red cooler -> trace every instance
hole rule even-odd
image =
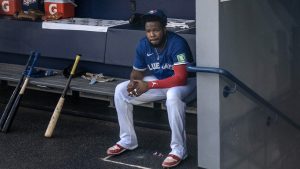
[[[13,15],[20,11],[21,5],[21,4],[20,0],[0,0],[0,4],[1,6],[0,10],[0,14],[7,15]]]
[[[63,19],[64,18],[67,18],[74,17],[75,13],[75,8],[76,4],[75,4],[70,0],[45,0],[44,2],[45,12],[46,16],[53,15],[61,15]]]

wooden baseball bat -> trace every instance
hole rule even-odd
[[[29,57],[29,59],[28,59],[26,64],[25,67],[24,71],[23,71],[21,76],[16,87],[15,88],[2,114],[0,121],[0,130],[2,130],[4,124],[7,118],[9,111],[10,111],[13,104],[14,103],[17,96],[20,90],[22,84],[24,80],[25,74],[25,73],[27,70],[32,59],[34,53],[32,52]]]
[[[65,87],[61,96],[56,106],[49,123],[45,133],[44,136],[49,138],[53,136],[52,135],[59,117],[63,106],[64,105],[65,97],[69,88],[70,84],[71,81],[75,73],[76,69],[77,66],[80,59],[80,55],[77,55],[75,61],[73,65],[72,70],[69,77]]]
[[[38,52],[34,52],[34,58],[32,62],[30,67],[27,72],[26,77],[23,84],[21,89],[16,98],[8,114],[4,124],[3,123],[3,127],[1,129],[2,132],[7,133],[17,112],[21,101],[24,94],[26,88],[28,84],[30,76],[31,76],[32,71],[34,68],[38,58],[40,54]]]

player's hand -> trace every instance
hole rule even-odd
[[[132,92],[134,96],[138,97],[139,96],[146,92],[147,90],[148,92],[148,83],[144,81],[140,80],[135,80],[133,81],[135,86],[135,87]]]
[[[130,81],[127,87],[127,89],[128,95],[132,97],[133,95],[134,97],[134,93],[133,92],[136,87],[136,82],[132,81]]]

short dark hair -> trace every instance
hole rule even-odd
[[[146,14],[143,16],[143,23],[145,24],[147,22],[155,21],[159,21],[164,28],[167,24],[167,17],[162,10],[157,9],[155,10],[151,10]]]

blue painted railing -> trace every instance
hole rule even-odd
[[[270,103],[254,91],[236,77],[228,71],[224,69],[220,68],[208,67],[196,67],[190,66],[186,69],[190,72],[198,72],[207,73],[218,74],[224,77],[225,77],[234,83],[235,83],[235,85],[239,87],[243,90],[254,99],[261,104],[270,110],[297,129],[300,130],[300,125],[298,124],[288,117],[282,112],[276,108]],[[227,95],[231,93],[229,90],[224,88],[228,92]],[[225,95],[224,94],[224,90],[222,94],[226,97],[226,93]]]

